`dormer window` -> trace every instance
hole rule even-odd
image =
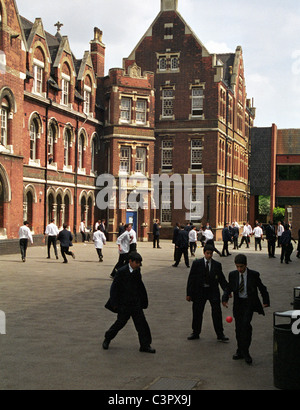
[[[84,108],[83,110],[86,115],[90,115],[91,99],[91,87],[89,87],[85,85],[84,88]]]
[[[44,63],[38,60],[34,59],[33,71],[34,75],[34,81],[33,92],[38,94],[42,94],[43,90],[43,86],[44,68]]]
[[[70,76],[68,76],[64,74],[62,74],[62,97],[61,104],[66,105],[66,107],[69,103],[70,82]]]

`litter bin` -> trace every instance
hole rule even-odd
[[[300,287],[296,287],[295,289],[294,287],[294,300],[293,304],[294,310],[300,310]]]
[[[273,345],[274,349],[273,358],[273,366],[274,386],[279,389],[286,390],[300,390],[300,310],[292,310],[294,311],[278,312],[274,312],[274,330]],[[284,323],[277,323],[280,322],[284,321]]]

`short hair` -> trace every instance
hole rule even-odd
[[[66,229],[68,226],[65,222],[63,225],[63,229]]]
[[[129,261],[135,262],[134,261],[138,262],[142,262],[142,260],[143,260],[141,255],[140,254],[136,252],[131,252],[133,253],[130,253],[128,257]]]
[[[204,252],[209,251],[215,252],[214,251],[215,249],[212,245],[208,244],[204,246]]]
[[[242,254],[238,254],[235,258],[235,264],[247,265],[247,259],[246,255]]]
[[[28,221],[24,221],[24,225],[29,225],[29,222]]]

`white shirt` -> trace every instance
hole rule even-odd
[[[252,229],[250,225],[246,226],[248,225],[244,225],[242,236],[248,236],[252,233]]]
[[[253,231],[255,239],[256,238],[261,238],[263,234],[263,233],[262,229],[258,226],[256,226]]]
[[[80,232],[85,232],[85,226],[84,222],[81,222],[80,225]]]
[[[24,225],[20,227],[19,232],[19,239],[29,239],[33,244],[33,238],[30,229],[25,225]]]
[[[132,228],[129,232],[129,233],[132,238],[131,242],[130,243],[132,244],[137,243],[137,237],[136,233]]]
[[[282,236],[283,231],[284,233],[284,228],[282,224],[278,225],[278,228],[277,233],[278,237]]]
[[[125,231],[122,235],[119,236],[116,243],[118,244],[116,245],[120,245],[121,249],[119,252],[121,254],[129,253],[130,249],[131,238],[130,233],[129,231]]]
[[[210,229],[206,229],[203,234],[205,237],[207,242],[207,240],[211,240],[215,237],[214,236],[211,230]]]
[[[189,242],[197,242],[197,234],[196,230],[192,229],[189,233]]]
[[[57,236],[59,233],[59,231],[57,227],[54,223],[50,223],[46,228],[45,234],[51,236]]]
[[[93,239],[95,246],[96,249],[101,249],[104,247],[102,246],[106,244],[106,238],[103,232],[99,230],[97,230],[93,235]]]

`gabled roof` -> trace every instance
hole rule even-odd
[[[96,79],[94,73],[93,65],[91,55],[89,51],[85,51],[84,56],[82,60],[78,60],[76,61],[77,71],[77,80],[80,81],[83,79],[85,71],[85,67],[87,66],[91,68],[92,68],[93,76],[94,76],[93,80],[96,81]]]
[[[197,36],[186,22],[179,12],[178,13],[177,9],[174,11],[181,20],[184,25],[185,25],[185,34],[188,35],[192,35],[196,41],[201,47],[202,48],[203,56],[206,57],[210,56],[209,52]],[[160,11],[159,13],[149,28],[139,42],[131,53],[128,58],[130,60],[135,60],[135,53],[138,48],[142,42],[146,37],[151,37],[152,35],[152,31],[154,26],[161,16],[166,11]]]

